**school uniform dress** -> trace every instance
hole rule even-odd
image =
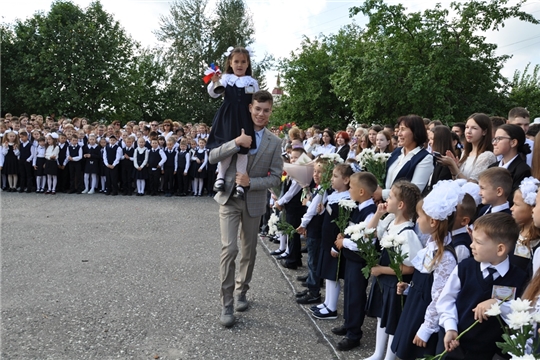
[[[2,148],[4,156],[4,164],[3,169],[5,174],[10,175],[17,175],[19,171],[18,161],[19,151],[13,144],[12,144]]]
[[[191,172],[191,176],[195,179],[200,178],[204,179],[207,175],[208,154],[206,149],[197,149],[192,152],[191,162],[190,166]],[[196,159],[200,159],[201,163],[197,163]],[[197,171],[202,168],[201,172]]]
[[[342,256],[346,259],[344,274],[344,326],[347,330],[346,337],[351,340],[360,340],[363,335],[362,328],[365,316],[365,310],[367,299],[367,292],[368,281],[362,273],[362,268],[366,267],[366,262],[358,251],[356,244],[346,237],[343,242]],[[369,222],[378,208],[372,199],[363,202],[355,209],[351,215],[351,222],[355,224],[362,222]]]
[[[168,148],[164,150],[165,157],[166,155],[166,160],[163,166],[163,189],[166,193],[171,194],[174,189],[174,179],[175,175],[174,174],[177,170],[177,151],[173,149],[168,149]]]
[[[492,298],[493,285],[515,288],[517,297],[521,295],[526,283],[526,275],[524,271],[511,264],[508,258],[496,266],[489,263],[479,263],[471,257],[462,261],[452,272],[440,295],[436,308],[440,315],[439,325],[443,327],[443,331],[454,330],[461,333],[475,322],[473,310],[481,302]],[[460,338],[460,346],[448,354],[447,359],[455,358],[457,354],[463,354],[465,359],[491,360],[495,354],[501,353],[495,343],[502,340],[503,331],[498,320],[494,317],[490,317],[486,320],[477,324]]]
[[[182,196],[188,194],[189,182],[190,156],[189,151],[185,150],[179,150],[177,158],[177,181],[176,185],[178,194]]]
[[[286,178],[284,186],[284,195],[276,203],[284,207],[285,212],[286,222],[293,226],[296,230],[300,225],[302,217],[306,211],[306,207],[302,205],[301,197],[302,195],[302,187],[294,180],[290,178]],[[301,244],[300,234],[295,232],[293,235],[288,238],[288,243],[289,253],[288,257],[285,261],[287,267],[294,267],[302,265]]]
[[[45,155],[45,160],[46,158],[45,167],[45,174],[48,175],[56,176],[57,174],[58,166],[57,159],[59,150],[58,146],[49,146],[46,148]],[[54,159],[50,158],[54,156]]]
[[[398,324],[391,347],[392,351],[402,360],[422,358],[428,355],[435,355],[439,329],[439,318],[436,308],[436,304],[442,290],[451,273],[458,263],[451,245],[452,239],[450,235],[444,239],[445,250],[439,263],[433,266],[432,261],[436,254],[438,249],[437,245],[433,239],[429,239],[425,248],[420,250],[412,262],[415,269],[412,278],[407,296],[407,300]],[[413,344],[413,339],[417,335],[428,344],[426,348],[419,347]]]
[[[331,256],[331,250],[337,251],[334,246],[334,243],[340,231],[337,225],[332,221],[338,218],[339,210],[338,201],[344,199],[350,199],[349,191],[343,191],[341,192],[334,192],[328,196],[325,213],[323,219],[321,239],[321,247],[317,272],[318,278],[335,281],[339,279],[336,278],[337,273],[339,278],[343,278],[346,260],[342,255],[340,260]],[[339,263],[339,274],[338,271],[338,261]]]
[[[45,157],[46,147],[44,146],[37,146],[36,149],[35,155],[33,162],[33,166],[37,167],[36,168],[35,172],[35,176],[42,176],[46,173],[44,168],[46,160]]]
[[[98,144],[92,145],[85,145],[83,149],[83,155],[89,154],[90,156],[85,163],[84,169],[84,173],[89,174],[99,174],[99,169],[101,153]]]
[[[381,318],[381,327],[386,328],[386,334],[394,335],[400,317],[402,312],[401,300],[401,296],[396,294],[397,277],[394,275],[381,275],[372,281],[372,286],[369,295],[366,310],[367,315],[374,317]],[[377,233],[380,240],[387,234],[392,235],[400,235],[406,238],[405,244],[402,247],[402,252],[409,254],[403,265],[412,266],[411,261],[423,247],[414,230],[415,225],[411,220],[398,225],[394,224],[395,215],[389,214],[384,220],[380,221],[377,227]],[[381,258],[378,265],[385,266],[389,266],[390,260],[387,250],[383,249],[381,253]],[[403,282],[410,282],[412,275],[403,275]]]
[[[25,143],[21,142],[19,148],[20,153],[19,156],[20,189],[21,193],[25,187],[29,193],[33,185],[33,170],[32,164],[35,150],[30,141],[28,141]]]
[[[134,170],[133,161],[135,149],[132,145],[132,147],[125,147],[121,150],[123,151],[122,160],[121,159],[120,164],[122,183],[122,187],[124,195],[132,195],[133,189],[132,184],[133,172]],[[129,158],[125,158],[126,154]]]
[[[251,146],[252,149],[256,148],[252,118],[249,109],[253,94],[260,89],[257,81],[248,75],[240,77],[233,74],[223,74],[219,82],[226,88],[223,94],[223,102],[213,119],[211,131],[206,145],[210,150],[240,136],[242,128],[245,134],[253,138]],[[208,83],[208,92],[211,97],[216,98],[221,95],[214,92],[214,82]],[[249,148],[241,148],[239,154],[248,154]]]
[[[149,150],[145,147],[141,148],[139,147],[135,150],[133,160],[134,164],[133,177],[136,180],[144,180],[148,179],[148,169],[147,165],[148,161],[148,156]],[[143,168],[139,171],[138,169],[139,167]]]

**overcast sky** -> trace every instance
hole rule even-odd
[[[255,56],[260,59],[267,52],[278,58],[286,57],[299,46],[303,35],[313,38],[321,33],[327,35],[337,32],[342,26],[354,21],[360,25],[366,24],[366,18],[360,16],[350,19],[348,15],[350,7],[364,3],[360,1],[319,0],[245,0],[254,20],[255,30]],[[159,19],[161,15],[167,15],[172,2],[164,0],[102,0],[103,8],[117,19],[130,35],[145,46],[152,46],[158,42],[153,34],[159,27]],[[513,20],[508,22],[504,28],[498,32],[487,34],[487,41],[498,44],[498,54],[512,54],[513,58],[508,61],[503,71],[503,75],[510,78],[516,69],[522,71],[529,62],[533,66],[540,63],[540,25],[533,25]],[[32,16],[38,11],[49,12],[52,1],[46,0],[17,0],[15,1],[2,1],[0,8],[0,18],[2,22],[13,23],[16,18],[25,19]],[[434,2],[414,0],[387,0],[386,3],[395,4],[402,1],[410,11],[420,11],[433,6]],[[530,0],[523,6],[523,10],[540,19],[540,0]],[[275,85],[276,72],[271,72],[266,75],[270,89]],[[92,1],[88,0],[73,0],[72,2],[83,8],[87,7]],[[209,0],[209,9],[213,9],[213,3],[217,0]],[[451,1],[441,0],[440,3],[447,6]]]

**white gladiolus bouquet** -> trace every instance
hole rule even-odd
[[[366,279],[368,279],[371,273],[371,269],[378,264],[380,258],[380,254],[373,242],[375,235],[375,228],[367,228],[365,222],[361,222],[358,224],[350,225],[345,229],[344,234],[350,237],[350,239],[356,243],[360,255],[366,262],[366,266],[362,268],[362,272]]]
[[[379,184],[383,189],[386,185],[383,183],[386,172],[386,164],[391,154],[389,153],[375,153],[374,150],[366,148],[356,157],[356,159],[364,172],[365,171],[372,173],[376,177]]]

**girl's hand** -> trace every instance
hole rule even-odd
[[[306,233],[306,229],[304,227],[300,226],[296,229],[296,232],[301,235],[305,235]]]
[[[317,214],[321,214],[323,212],[324,208],[322,204],[321,203],[317,205]]]
[[[35,171],[36,170],[39,168],[37,166],[33,166]]]
[[[380,203],[377,207],[376,215],[380,216],[379,217],[387,213],[387,204],[385,203]]]
[[[214,74],[211,79],[212,83],[213,82],[219,81],[221,76],[218,73],[214,73]]]
[[[420,338],[419,339],[418,335],[415,335],[414,339],[413,340],[413,344],[419,347],[427,348],[427,343]]]
[[[342,236],[340,237],[341,234],[339,234],[335,242],[334,243],[337,249],[340,250],[343,248],[343,238]]]
[[[51,155],[50,158],[51,159],[53,160],[57,158],[56,157],[55,155]]]
[[[481,323],[483,321],[488,319],[488,316],[484,313],[491,308],[492,304],[497,303],[497,299],[490,299],[480,303],[473,309],[472,310],[474,313],[474,319],[477,320]]]
[[[454,339],[458,338],[458,334],[457,331],[453,330],[448,330],[450,331],[447,331],[444,338],[444,342],[445,350],[449,352],[453,351],[455,349],[459,346],[459,341]]]
[[[402,295],[407,288],[408,288],[409,284],[404,282],[398,282],[396,287],[397,289],[397,293],[398,295]]]
[[[371,275],[376,276],[382,275],[382,271],[381,270],[382,266],[380,265],[375,265],[375,266],[371,268]]]
[[[198,172],[201,173],[202,171],[202,169],[198,169]]]
[[[196,161],[199,165],[201,162],[202,161],[198,158],[197,157]]]
[[[331,249],[330,252],[332,257],[337,258],[339,256],[339,252],[335,252],[335,251]]]

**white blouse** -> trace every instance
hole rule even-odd
[[[337,148],[333,145],[329,144],[327,145],[320,145],[315,149],[312,151],[312,155],[315,157],[319,155],[334,153],[336,149]]]
[[[464,163],[460,165],[460,170],[463,175],[469,179],[478,180],[479,175],[491,165],[497,161],[496,156],[490,151],[486,151],[475,157],[469,156]]]
[[[383,220],[379,221],[377,228],[377,237],[380,239],[387,235],[400,235],[406,238],[406,242],[402,246],[402,252],[408,254],[403,264],[407,266],[413,266],[411,261],[423,247],[415,231],[413,230],[415,225],[411,220],[397,225],[394,224],[395,216],[394,214],[390,214]],[[412,228],[412,229],[402,230],[408,227]]]

